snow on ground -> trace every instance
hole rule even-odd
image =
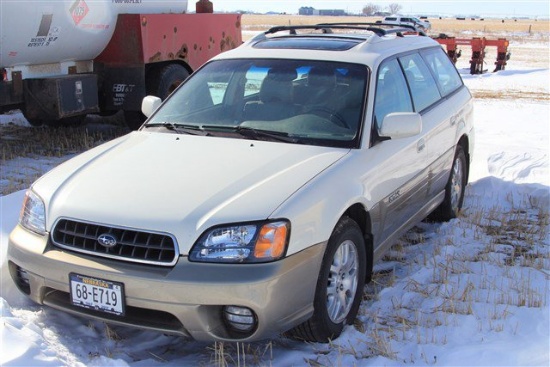
[[[0,124],[11,124],[19,126],[25,126],[29,127],[31,126],[19,110],[14,110],[2,115],[1,113],[0,118]]]
[[[224,365],[324,366],[483,365],[550,365],[550,252],[549,215],[550,173],[549,169],[550,125],[549,87],[550,74],[548,69],[511,68],[502,72],[478,76],[462,75],[471,90],[495,93],[497,98],[478,99],[475,103],[476,149],[462,217],[443,224],[422,222],[400,240],[383,260],[376,264],[374,281],[365,288],[365,296],[356,322],[331,344],[307,344],[281,338],[250,344],[228,343],[202,343],[149,331],[114,326],[73,316],[33,303],[17,291],[9,276],[6,261],[7,237],[16,223],[23,194],[22,190],[0,198],[0,259],[1,263],[0,324],[0,366],[129,366]],[[44,157],[36,167],[48,170],[54,162]],[[11,176],[10,165],[1,168],[4,178]],[[10,118],[0,117],[0,123]]]

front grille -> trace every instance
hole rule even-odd
[[[126,261],[167,266],[171,266],[175,264],[179,255],[175,241],[170,235],[146,232],[70,220],[63,219],[58,221],[52,233],[52,239],[55,246],[74,251],[88,254]],[[116,239],[116,245],[109,247],[101,245],[98,241],[98,237],[106,234]]]

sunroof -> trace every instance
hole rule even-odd
[[[282,37],[280,38],[271,38],[260,41],[253,46],[254,48],[269,49],[290,49],[321,50],[340,51],[344,51],[349,49],[364,41],[364,39],[341,39],[321,37]]]

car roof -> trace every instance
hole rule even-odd
[[[380,23],[323,23],[314,25],[286,26],[274,27],[249,40],[236,49],[219,54],[215,59],[244,58],[309,59],[358,63],[373,67],[389,56],[428,47],[440,47],[438,43],[412,26]]]

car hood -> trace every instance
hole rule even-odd
[[[44,199],[46,205],[47,227],[50,231],[56,220],[62,217],[103,224],[172,234],[177,238],[181,254],[187,254],[190,248],[201,233],[212,226],[221,224],[265,219],[292,194],[315,176],[345,155],[349,150],[323,147],[237,139],[141,132],[134,132],[124,137],[85,153],[60,166],[36,182],[32,189]]]

